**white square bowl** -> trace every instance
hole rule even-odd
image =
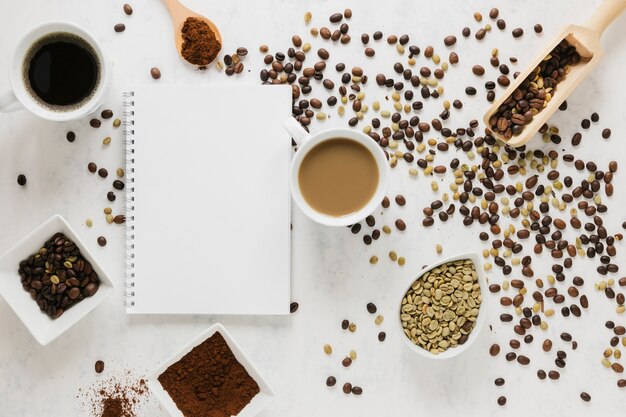
[[[186,345],[179,351],[166,360],[148,379],[150,391],[156,396],[162,405],[172,417],[185,417],[183,413],[178,409],[175,403],[157,379],[165,370],[178,361],[195,347],[203,342],[217,332],[221,334],[237,360],[246,370],[259,386],[260,391],[240,412],[236,417],[252,417],[259,413],[263,408],[273,400],[275,393],[244,353],[240,347],[220,323],[216,323],[200,334]]]
[[[49,219],[15,245],[0,257],[0,293],[38,342],[42,345],[46,345],[63,333],[84,317],[113,292],[114,286],[94,257],[68,223],[58,214]],[[58,232],[63,233],[74,242],[82,255],[90,263],[100,279],[100,286],[96,294],[81,301],[67,310],[58,319],[53,319],[43,312],[27,291],[23,289],[20,277],[18,273],[19,263],[38,251],[46,241]]]

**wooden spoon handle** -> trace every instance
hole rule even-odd
[[[163,0],[169,12],[175,27],[181,24],[190,14],[190,10],[184,6],[177,0]]]
[[[600,36],[613,20],[623,12],[626,8],[626,0],[603,0],[603,1],[589,20],[585,24],[586,27],[596,32]]]

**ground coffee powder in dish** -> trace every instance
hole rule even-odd
[[[221,42],[216,37],[216,35],[206,22],[194,17],[190,17],[186,19],[181,30],[183,39],[181,52],[184,59],[193,64],[205,66],[212,62],[217,56],[221,49]]]
[[[158,380],[185,417],[226,417],[235,416],[261,391],[258,385],[245,369],[237,360],[221,334],[216,333],[194,348],[159,376]]]

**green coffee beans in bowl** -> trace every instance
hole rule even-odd
[[[467,253],[449,258],[423,269],[415,280],[404,290],[397,315],[401,337],[412,350],[423,356],[435,359],[444,359],[454,357],[466,350],[477,339],[485,319],[485,304],[481,298],[486,292],[486,280],[478,255],[471,253]]]

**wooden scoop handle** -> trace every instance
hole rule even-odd
[[[603,32],[617,16],[619,16],[626,8],[626,0],[604,0],[597,9],[590,19],[586,22],[585,26],[595,32],[600,36]]]

